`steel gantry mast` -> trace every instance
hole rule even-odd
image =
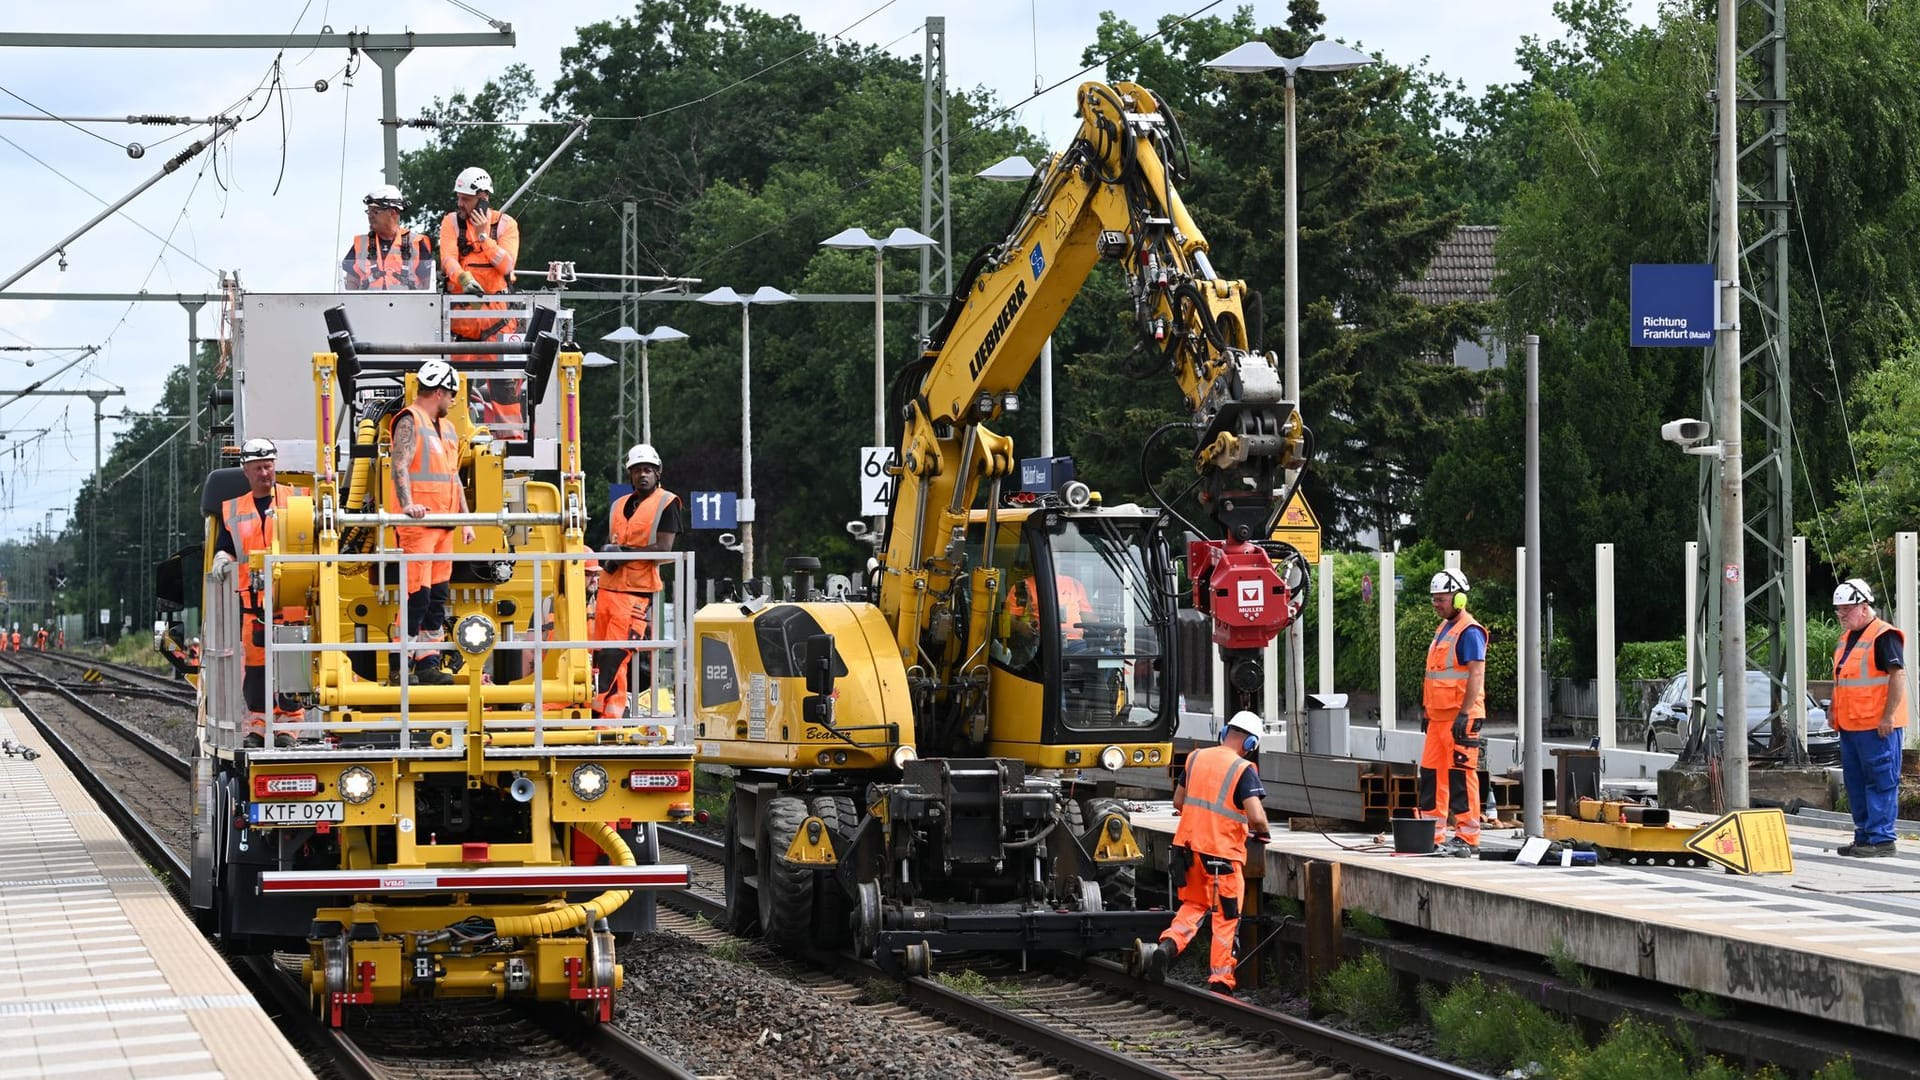
[[[941,16],[927,16],[923,65],[923,140],[920,233],[939,242],[936,247],[920,249],[920,294],[931,299],[921,303],[919,311],[919,337],[926,338],[935,304],[943,305],[953,289],[950,199],[950,145],[949,140],[945,19]]]
[[[1741,442],[1744,559],[1723,558],[1715,461],[1702,459],[1695,616],[1700,630],[1693,643],[1694,699],[1705,703],[1697,719],[1715,717],[1720,710],[1721,575],[1733,564],[1743,562],[1747,667],[1765,672],[1771,687],[1766,700],[1746,703],[1749,710],[1765,707],[1773,727],[1775,756],[1791,763],[1804,763],[1804,684],[1793,651],[1803,648],[1803,628],[1792,624],[1793,597],[1801,588],[1792,556],[1791,412],[1789,290],[1791,183],[1788,154],[1787,0],[1735,0],[1734,131],[1715,130],[1716,153],[1734,153],[1735,193],[1712,184],[1708,251],[1719,245],[1722,200],[1737,198],[1739,310],[1720,317],[1741,326],[1739,432],[1714,432]],[[1703,416],[1718,417],[1717,350],[1706,349],[1703,370]],[[1702,734],[1711,724],[1696,722],[1684,758],[1687,765],[1704,762]],[[1740,722],[1729,717],[1726,732],[1740,731]]]

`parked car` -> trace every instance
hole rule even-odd
[[[1684,672],[1673,677],[1649,710],[1645,740],[1647,751],[1680,752],[1688,741],[1691,731],[1687,677]],[[1770,693],[1768,676],[1763,672],[1750,669],[1746,674],[1746,711],[1750,754],[1766,750],[1771,744],[1771,728],[1766,722]],[[1807,700],[1807,752],[1813,761],[1825,764],[1838,763],[1840,754],[1838,733],[1832,726],[1824,707],[1809,696]]]

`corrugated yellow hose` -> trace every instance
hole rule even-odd
[[[631,898],[632,890],[608,890],[583,904],[572,904],[528,915],[497,918],[494,922],[495,934],[501,937],[533,937],[550,935],[577,929],[613,913]],[[604,823],[575,824],[574,828],[588,835],[608,854],[613,865],[633,866],[638,864],[631,850],[615,829]]]

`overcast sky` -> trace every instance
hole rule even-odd
[[[51,258],[6,293],[211,292],[218,270],[236,270],[251,290],[328,290],[341,251],[364,220],[358,200],[380,180],[379,69],[365,62],[347,87],[343,51],[311,51],[296,39],[284,54],[286,136],[281,135],[281,99],[241,127],[211,169],[203,153],[67,248],[65,271]],[[63,4],[9,5],[9,32],[287,33],[332,30],[487,32],[486,21],[465,7],[513,24],[515,48],[420,49],[398,67],[399,114],[413,117],[437,95],[474,90],[507,62],[527,63],[546,87],[577,25],[629,14],[631,3],[573,0],[562,3],[430,0],[174,0],[167,4],[84,0]],[[1206,0],[974,0],[942,11],[923,0],[762,0],[762,9],[799,15],[810,30],[918,56],[928,13],[947,16],[950,87],[986,86],[1005,104],[1075,74],[1103,9],[1149,29],[1163,12],[1192,12]],[[125,195],[200,134],[182,129],[0,120],[0,186],[11,213],[0,275],[10,276],[104,207]],[[254,93],[252,114],[272,51],[0,48],[0,88],[60,116],[211,115]],[[153,407],[167,371],[186,357],[186,314],[177,304],[0,299],[0,346],[101,347],[99,356],[69,365],[76,353],[0,351],[0,390],[17,390],[43,378],[47,389],[124,388],[126,396],[107,399],[107,411]],[[1407,64],[1420,60],[1475,89],[1517,77],[1513,53],[1523,35],[1557,36],[1548,0],[1323,0],[1328,34]],[[0,537],[12,538],[61,515],[92,467],[91,402],[83,398],[31,397],[0,406]],[[1072,129],[1071,83],[1021,109],[1020,120],[1056,142]],[[1284,21],[1285,0],[1253,3],[1260,26]],[[25,103],[0,93],[0,115],[32,113]],[[1631,0],[1635,17],[1651,20],[1656,0]],[[218,331],[212,304],[200,316],[203,337]],[[129,140],[156,145],[136,161],[123,148]],[[1236,3],[1224,0],[1205,13],[1229,17]],[[138,498],[137,478],[116,488]],[[403,150],[424,137],[402,131]],[[108,419],[108,442],[121,425]]]

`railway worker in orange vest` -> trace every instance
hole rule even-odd
[[[400,190],[392,185],[381,185],[364,197],[369,227],[368,233],[357,235],[342,261],[343,286],[350,291],[373,290],[426,289],[432,286],[435,260],[427,237],[401,225],[400,216],[408,209]]]
[[[1085,638],[1084,622],[1090,621],[1095,609],[1083,583],[1069,574],[1056,572],[1056,601],[1063,640],[1069,642],[1083,642]],[[1016,619],[1023,621],[1030,628],[1037,630],[1038,610],[1033,576],[1021,580],[1014,588],[1009,603],[1009,612]]]
[[[49,635],[47,629],[43,627],[38,627],[35,633],[34,647],[39,651],[46,651],[48,640]]]
[[[458,435],[452,423],[446,419],[460,390],[460,375],[444,360],[423,362],[416,376],[417,391],[414,401],[398,414],[392,424],[390,505],[411,518],[468,512],[468,502],[460,479]],[[451,567],[451,560],[420,560],[406,563],[405,631],[409,640],[427,643],[444,642]],[[397,541],[401,551],[412,554],[451,554],[452,525],[397,526]],[[453,676],[442,669],[442,653],[437,650],[418,650],[412,658],[411,682],[423,685],[450,685]],[[475,534],[472,526],[461,526],[462,545],[472,545]]]
[[[448,293],[458,296],[482,296],[510,292],[519,251],[519,228],[514,217],[490,208],[494,184],[487,170],[470,166],[457,176],[454,187],[457,210],[444,215],[439,232],[438,251]],[[478,421],[503,428],[494,435],[508,442],[524,439],[524,379],[503,377],[483,379],[469,386],[469,400],[479,407]],[[485,312],[507,309],[505,301],[450,301],[450,332],[455,339],[473,341],[503,341],[520,330],[517,319],[471,317]],[[483,355],[453,355],[454,363],[499,359]]]
[[[11,650],[15,652],[21,651],[21,636],[17,624],[11,633]]]
[[[1836,849],[1841,856],[1865,858],[1896,856],[1895,826],[1904,729],[1908,722],[1905,695],[1903,633],[1878,617],[1873,609],[1874,595],[1865,580],[1854,578],[1841,583],[1832,595],[1836,616],[1844,632],[1834,651],[1831,719],[1840,736],[1843,778],[1855,827],[1854,842]]]
[[[249,483],[249,491],[222,503],[214,559],[215,565],[236,561],[236,584],[242,611],[243,697],[247,711],[246,738],[251,745],[258,745],[264,740],[266,700],[266,626],[263,593],[256,591],[248,560],[254,554],[272,548],[277,513],[284,510],[295,489],[276,480],[277,447],[267,438],[246,439],[240,454],[241,469]],[[306,619],[304,608],[281,606],[280,622],[298,622]],[[295,704],[283,698],[275,701],[277,711],[292,712]]]
[[[64,629],[60,629],[56,634],[57,642],[56,648],[62,650],[66,649],[66,642]]]
[[[626,460],[633,491],[610,507],[608,537],[602,552],[670,552],[682,527],[680,498],[662,487],[662,459],[650,444],[632,446]],[[658,562],[646,560],[609,560],[601,565],[601,579],[594,603],[593,638],[597,641],[640,640],[650,637],[650,615],[654,598],[663,585]],[[628,687],[628,669],[637,650],[602,647],[595,652],[595,664],[602,690],[596,702],[596,714],[607,719],[624,716]]]
[[[1488,639],[1485,629],[1465,610],[1469,587],[1465,574],[1445,568],[1431,578],[1430,593],[1434,611],[1441,620],[1428,651],[1423,689],[1425,742],[1418,772],[1418,814],[1434,819],[1435,843],[1452,854],[1470,857],[1478,851],[1481,806],[1478,776],[1485,711],[1484,678]],[[1451,818],[1453,837],[1447,836]]]
[[[1147,978],[1162,981],[1171,962],[1192,943],[1203,919],[1211,915],[1208,989],[1231,996],[1236,986],[1236,940],[1244,893],[1243,869],[1249,839],[1268,842],[1270,827],[1262,802],[1265,792],[1255,765],[1244,756],[1257,751],[1263,725],[1257,714],[1244,710],[1235,714],[1222,731],[1220,744],[1191,752],[1173,794],[1173,806],[1181,818],[1173,838],[1173,874],[1180,906],[1170,926],[1145,954]]]

